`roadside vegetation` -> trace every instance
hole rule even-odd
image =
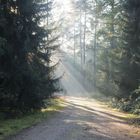
[[[57,98],[52,98],[54,99],[49,99],[45,101],[45,107],[37,111],[34,111],[29,113],[16,116],[17,117],[11,118],[9,115],[9,118],[5,118],[4,114],[1,113],[0,116],[0,140],[1,140],[12,135],[16,134],[22,130],[26,129],[39,123],[42,122],[47,119],[51,118],[52,115],[58,111],[59,111],[64,108],[63,99]]]

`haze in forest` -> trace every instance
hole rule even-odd
[[[33,139],[38,140],[79,140],[89,140],[93,139],[98,140],[102,139],[107,140],[139,140],[140,136],[140,129],[134,125],[140,125],[140,17],[140,0],[47,0],[0,0],[0,139],[21,140],[29,140]]]

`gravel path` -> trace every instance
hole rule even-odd
[[[46,121],[26,130],[25,130],[17,135],[10,138],[10,140],[140,140],[140,129],[129,125],[121,118],[126,115],[125,114],[112,110],[108,108],[104,105],[92,99],[80,96],[89,94],[86,91],[75,78],[68,70],[66,66],[62,65],[61,64],[60,73],[64,71],[66,71],[62,80],[62,84],[67,91],[67,95],[65,98],[66,102],[64,103],[67,105],[66,108],[58,113],[52,118]]]
[[[140,140],[140,130],[137,128],[132,127],[134,126],[130,126],[123,120],[122,120],[120,116],[124,115],[124,114],[110,110],[109,110],[103,105],[96,102],[94,102],[94,100],[77,97],[66,97],[66,101],[67,107],[62,111],[56,115],[52,118],[38,125],[26,130],[15,136],[9,139],[12,140]]]

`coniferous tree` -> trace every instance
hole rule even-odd
[[[140,1],[138,0],[129,0],[124,2],[125,18],[125,26],[123,32],[123,37],[122,54],[121,58],[120,71],[119,76],[121,77],[119,81],[118,80],[118,84],[122,91],[123,96],[129,97],[133,91],[137,89],[139,87],[140,79],[140,38],[139,40],[140,34],[140,27],[139,29],[140,21],[139,15],[140,11]]]
[[[1,0],[0,3],[1,7],[0,8],[1,12],[0,14],[1,18],[0,23],[0,77],[1,80],[0,85],[0,95],[1,93],[0,102],[0,106],[5,110],[9,110],[10,108],[14,110],[26,111],[30,111],[33,109],[38,109],[44,105],[44,99],[50,97],[57,89],[56,87],[57,83],[57,79],[54,79],[53,70],[54,72],[54,67],[50,67],[50,63],[51,51],[58,45],[54,44],[55,38],[48,40],[49,34],[53,31],[47,27],[47,30],[45,30],[43,24],[44,24],[43,20],[49,16],[48,14],[51,6],[47,5],[52,3],[46,1],[32,0]]]

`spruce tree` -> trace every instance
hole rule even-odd
[[[49,3],[45,0],[0,0],[1,10],[1,14],[0,14],[2,21],[0,21],[0,38],[2,45],[0,43],[0,76],[1,80],[0,85],[0,94],[2,95],[0,98],[0,106],[6,110],[12,109],[13,110],[19,110],[23,112],[30,111],[34,109],[40,109],[44,104],[44,99],[50,97],[54,92],[58,90],[56,86],[58,80],[54,78],[54,67],[50,67],[50,62],[51,52],[57,45],[54,44],[55,39],[53,38],[48,39],[49,34],[51,34],[52,30],[47,28],[47,31],[42,24],[44,19],[48,18],[50,9]]]

